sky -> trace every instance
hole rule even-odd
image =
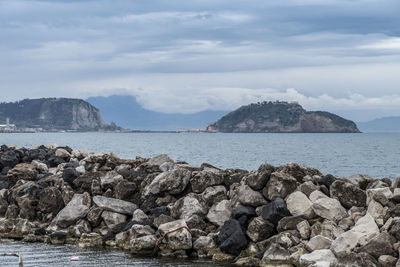
[[[287,0],[283,1],[245,0],[72,0],[68,1],[0,0],[0,101],[13,101],[26,98],[53,97],[71,97],[82,98],[120,94],[134,95],[142,106],[150,110],[171,113],[192,113],[204,110],[232,110],[242,105],[260,101],[276,100],[297,101],[309,110],[327,110],[357,121],[365,121],[379,117],[400,114],[400,0]]]

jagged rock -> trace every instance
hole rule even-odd
[[[63,228],[65,228],[71,225],[80,219],[85,217],[87,214],[91,205],[91,196],[86,192],[82,194],[75,194],[72,199],[57,215],[53,220],[52,223],[57,225]]]
[[[379,234],[371,239],[363,246],[359,249],[361,252],[365,252],[374,257],[377,259],[380,255],[390,255],[394,253],[392,245],[395,241],[393,237],[389,234],[385,232]]]
[[[224,172],[224,182],[223,184],[228,187],[232,185],[232,184],[239,183],[243,180],[244,176],[245,176],[249,173],[247,170],[237,169],[226,169]]]
[[[61,158],[65,159],[69,159],[71,156],[71,155],[67,150],[62,148],[58,148],[55,152],[55,156]]]
[[[113,233],[118,233],[123,227],[126,223],[127,219],[127,216],[116,212],[104,211],[103,211],[101,215],[101,216],[109,229]]]
[[[301,238],[304,240],[305,240],[309,239],[310,235],[311,228],[309,222],[306,220],[302,220],[304,221],[299,222],[296,226],[297,229],[300,234]]]
[[[319,170],[312,168],[296,163],[291,163],[284,165],[277,168],[277,171],[282,172],[288,174],[293,177],[300,183],[304,182],[303,179],[306,176],[311,176],[311,177],[316,175],[318,176],[322,176],[322,174]]]
[[[342,205],[344,207],[348,209],[354,206],[365,207],[366,205],[366,198],[367,200],[366,192],[355,185],[351,183],[345,182],[341,180],[336,180],[330,187],[330,191],[331,197],[338,200]]]
[[[231,204],[229,200],[221,200],[223,201],[217,203],[210,208],[208,213],[207,215],[207,219],[212,223],[218,226],[223,226],[224,222],[230,219],[232,215],[232,209]]]
[[[239,255],[240,252],[247,247],[248,242],[246,237],[241,227],[239,221],[232,219],[225,222],[220,231],[218,235],[218,241],[219,247],[222,252],[234,255]]]
[[[207,257],[209,253],[209,251],[217,247],[215,242],[213,238],[209,236],[200,236],[200,237],[196,239],[193,243],[193,249],[195,249],[197,251],[198,255],[200,258]]]
[[[40,194],[39,205],[39,207],[40,211],[44,213],[49,213],[58,214],[58,213],[64,206],[62,195],[59,189],[53,186],[45,188]]]
[[[133,203],[113,198],[110,198],[102,196],[94,196],[93,198],[93,202],[100,208],[107,211],[115,212],[127,215],[132,215],[135,210],[137,209],[137,205]]]
[[[179,219],[187,219],[194,215],[198,215],[202,217],[203,217],[207,214],[208,210],[206,205],[204,201],[201,196],[193,193],[191,193],[186,196],[182,198],[175,202],[175,203],[171,209],[171,216],[174,218]]]
[[[252,218],[256,217],[257,215],[254,208],[249,206],[242,206],[240,205],[233,209],[233,218],[239,221],[239,222],[243,228],[247,228],[248,225]]]
[[[250,206],[257,207],[262,205],[267,204],[267,203],[266,199],[262,196],[262,194],[256,191],[252,190],[249,186],[244,184],[240,185],[231,185],[230,194],[231,201],[233,204],[233,206],[238,206],[236,205],[241,204],[245,206]]]
[[[136,209],[133,214],[131,220],[135,222],[142,223],[143,223],[149,219],[149,217],[140,209]]]
[[[277,226],[280,220],[284,217],[291,216],[291,215],[284,200],[280,198],[276,198],[271,202],[264,206],[262,210],[262,218],[269,221],[270,222],[276,226]]]
[[[384,197],[387,199],[391,199],[393,196],[393,194],[389,187],[384,187],[382,188],[375,188],[366,190],[367,196],[367,203],[368,205],[371,200],[379,201],[379,197]]]
[[[305,194],[308,198],[310,196],[312,192],[321,190],[320,189],[320,187],[316,185],[311,181],[308,181],[303,183],[299,186],[299,190]]]
[[[297,186],[297,180],[293,177],[287,174],[279,172],[273,172],[271,175],[269,180],[262,192],[265,197],[269,200],[273,200],[277,198],[284,198],[288,195],[296,190]]]
[[[345,232],[345,231],[338,226],[335,222],[329,220],[325,220],[321,223],[322,222],[317,222],[312,225],[311,230],[311,237],[318,236],[316,235],[321,235],[333,240]]]
[[[115,185],[114,189],[115,193],[115,197],[118,199],[129,201],[133,199],[134,199],[134,195],[136,191],[137,188],[135,183],[134,182],[130,182],[126,180],[122,180]]]
[[[384,207],[379,203],[373,200],[371,200],[368,205],[367,213],[369,213],[375,220],[378,226],[382,226],[384,224],[384,220],[386,213],[388,209],[387,207]]]
[[[363,190],[366,190],[368,186],[372,181],[373,183],[373,178],[370,177],[366,175],[358,174],[357,175],[353,175],[349,177],[347,177],[347,180],[358,187]]]
[[[296,230],[297,228],[297,224],[304,220],[305,218],[305,217],[301,215],[296,215],[298,216],[288,216],[281,219],[278,224],[277,229],[278,232],[283,232],[289,230]]]
[[[123,176],[119,174],[115,171],[109,171],[104,175],[100,177],[100,181],[101,187],[105,190],[109,188],[112,188],[120,182],[124,180]]]
[[[260,266],[261,262],[261,260],[257,258],[251,257],[247,257],[245,258],[241,258],[237,260],[234,264],[236,266],[254,267],[256,267]]]
[[[263,163],[258,169],[256,173],[251,173],[245,178],[246,182],[252,189],[257,190],[261,190],[264,188],[268,181],[271,175],[271,173],[273,173],[275,169],[275,167],[267,163]]]
[[[18,206],[14,204],[10,204],[7,208],[7,210],[5,214],[5,218],[10,219],[15,219],[17,218],[19,214],[19,210]]]
[[[311,251],[326,249],[329,249],[331,245],[332,241],[332,240],[328,238],[321,235],[316,235],[318,236],[315,236],[308,241],[306,245],[308,250]]]
[[[152,254],[156,245],[157,241],[157,239],[155,235],[147,235],[140,237],[136,238],[132,238],[130,241],[130,250],[132,254],[141,255],[148,255]]]
[[[170,163],[174,163],[174,162],[168,155],[164,154],[161,154],[159,155],[149,159],[147,162],[147,164],[152,165],[160,166],[164,163],[168,162]]]
[[[395,237],[399,242],[400,240],[400,220],[398,219],[394,221],[390,229],[389,233]]]
[[[14,168],[9,170],[7,174],[8,182],[13,185],[14,184],[19,180],[25,180],[32,181],[36,180],[38,173],[36,169],[33,165],[24,163],[19,163],[21,164],[17,164]]]
[[[326,187],[329,191],[330,187],[336,179],[333,175],[328,174],[324,176],[319,179],[318,182],[320,184],[326,186]]]
[[[9,194],[9,190],[7,189],[1,189],[0,192],[0,217],[3,217],[5,214],[9,205],[8,201],[7,200]]]
[[[378,261],[381,267],[391,267],[396,265],[397,260],[398,259],[390,255],[381,255],[380,257],[379,255]]]
[[[215,186],[206,188],[202,194],[202,196],[207,205],[210,206],[214,205],[214,204],[226,199],[227,199],[227,191],[225,187],[226,186],[219,185],[221,186]]]
[[[349,251],[353,249],[358,245],[362,246],[366,244],[370,239],[379,234],[379,229],[375,222],[373,218],[370,214],[366,214],[365,216],[358,220],[358,221],[355,225],[351,230],[347,231],[342,234],[332,242],[331,249],[335,254],[343,253]]]
[[[343,208],[338,200],[329,198],[327,197],[323,197],[311,202],[313,202],[312,208],[317,215],[323,218],[328,219],[334,221],[339,221],[344,218],[348,216],[348,215],[345,209]]]
[[[65,243],[67,238],[67,233],[63,232],[55,232],[51,234],[50,235],[50,241],[51,243],[56,245],[60,245]]]
[[[73,180],[73,186],[77,188],[80,188],[82,192],[87,191],[85,192],[90,192],[94,193],[95,191],[92,189],[92,185],[93,183],[97,183],[99,188],[98,192],[96,192],[101,194],[100,183],[100,176],[103,175],[99,172],[86,172]]]
[[[338,262],[337,266],[340,267],[354,266],[377,267],[379,266],[377,261],[371,256],[365,253],[357,253],[351,252],[349,253],[344,253],[338,257]]]
[[[247,232],[246,233],[249,238],[254,242],[258,242],[266,239],[270,237],[272,234],[274,230],[274,225],[268,221],[263,219],[262,217],[257,217],[252,220],[248,226]]]
[[[69,167],[64,169],[62,175],[63,180],[69,184],[72,185],[75,179],[79,177],[79,173],[77,172],[75,168]]]
[[[303,215],[307,217],[308,218],[314,217],[314,213],[312,207],[312,203],[305,194],[299,191],[298,191],[291,193],[286,199],[286,201],[287,207],[291,214],[295,216],[298,215]]]
[[[192,178],[191,176],[190,181],[192,188],[193,192],[198,193],[202,193],[207,187],[224,184],[223,183],[224,181],[224,177],[220,171],[220,170],[212,168],[205,168],[204,170],[195,172],[192,173]]]
[[[129,230],[128,231],[130,237],[133,238],[137,238],[150,235],[154,235],[155,233],[155,232],[151,226],[147,225],[133,224]]]
[[[185,220],[181,219],[182,220],[178,220],[163,224],[158,227],[158,230],[161,236],[162,236],[171,231],[175,232],[170,233],[163,239],[162,243],[166,243],[168,248],[174,250],[187,250],[192,248],[192,238],[191,233],[184,227],[187,227]],[[177,229],[180,228],[178,231],[173,231]]]
[[[189,180],[191,176],[191,172],[185,169],[179,168],[177,168],[172,170],[169,174],[159,181],[159,188],[160,192],[166,192],[173,195],[179,194],[183,192],[189,182]]]
[[[271,266],[291,266],[288,264],[291,264],[290,259],[290,255],[289,251],[285,248],[278,244],[272,243],[267,249],[264,254],[262,260],[263,267],[264,266],[269,266],[264,264],[268,264]],[[287,264],[288,265],[283,265],[283,264]]]
[[[77,241],[77,245],[82,248],[91,248],[100,247],[103,245],[103,241],[101,235],[97,233],[84,233],[79,237],[81,238]]]
[[[47,173],[48,171],[48,167],[45,163],[35,160],[34,159],[31,163],[33,167],[34,166],[40,173]]]
[[[84,220],[80,219],[75,225],[71,225],[68,229],[68,233],[72,236],[80,238],[82,234],[91,232],[91,229],[88,223]]]
[[[321,250],[316,250],[311,253],[307,254],[301,256],[299,261],[301,265],[306,266],[323,266],[325,265],[318,265],[321,264],[329,264],[325,266],[331,266],[337,264],[337,260],[335,256],[330,249],[323,249]]]

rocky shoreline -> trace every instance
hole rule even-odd
[[[257,170],[250,172],[238,169],[221,170],[208,164],[193,166],[185,162],[175,162],[165,154],[150,159],[137,157],[133,160],[121,159],[113,153],[92,153],[82,150],[73,150],[69,147],[39,146],[33,149],[10,147],[2,145],[0,151],[0,238],[16,239],[28,242],[43,242],[55,244],[73,244],[87,248],[108,246],[130,251],[134,255],[158,257],[193,258],[209,258],[216,262],[224,262],[247,266],[400,266],[399,254],[400,242],[400,177],[395,179],[376,179],[363,175],[356,175],[345,178],[324,175],[318,170],[293,163],[277,167],[264,163]]]

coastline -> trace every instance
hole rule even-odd
[[[352,176],[348,180],[323,174],[317,170],[294,163],[276,167],[264,163],[257,171],[247,171],[236,169],[221,170],[208,164],[193,166],[183,162],[175,162],[165,154],[149,159],[137,157],[133,160],[120,159],[113,153],[90,153],[86,151],[74,151],[67,147],[40,146],[35,149],[17,149],[1,146],[0,165],[2,169],[0,197],[0,237],[17,239],[29,242],[43,242],[55,244],[73,244],[83,247],[99,247],[106,246],[130,251],[134,255],[181,258],[209,258],[216,262],[235,262],[239,265],[260,266],[279,264],[308,266],[325,260],[343,267],[349,262],[362,265],[366,263],[396,262],[398,258],[400,219],[400,178],[375,180],[361,175]]]

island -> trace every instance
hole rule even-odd
[[[300,105],[296,102],[289,103],[284,101],[266,102],[266,101],[243,106],[236,110],[229,113],[216,122],[211,124],[207,128],[207,132],[243,133],[359,133],[359,130],[354,122],[328,112],[320,111],[307,111]]]

